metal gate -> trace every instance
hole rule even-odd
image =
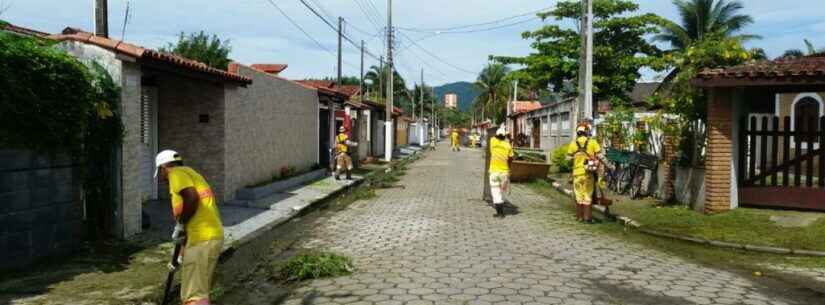
[[[822,128],[825,124],[825,117],[810,117],[806,120],[795,120],[792,125],[791,117],[784,117],[780,126],[780,118],[776,116],[750,116],[740,121],[738,170],[739,192],[739,201],[745,204],[821,210],[825,210],[825,179],[821,179],[825,173],[825,156],[821,144],[825,144],[825,133]]]

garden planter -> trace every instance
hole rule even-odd
[[[537,179],[543,179],[547,177],[550,168],[550,164],[544,163],[540,163],[521,161],[513,161],[511,165],[510,171],[510,177],[511,181],[516,182],[523,182],[532,180]]]
[[[326,176],[326,169],[320,169],[283,180],[274,182],[269,184],[257,187],[248,187],[240,189],[236,192],[237,199],[247,201],[261,199],[297,186],[305,184],[309,182],[314,181]]]

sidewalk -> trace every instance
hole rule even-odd
[[[91,305],[114,304],[136,304],[157,298],[167,271],[165,265],[172,250],[169,235],[172,229],[171,208],[168,202],[156,201],[145,204],[145,210],[151,218],[152,227],[131,240],[90,247],[77,254],[55,262],[47,262],[22,271],[0,277],[0,304],[28,305],[59,304],[82,304]],[[269,201],[268,208],[253,208],[220,204],[219,208],[225,227],[225,239],[224,252],[240,247],[260,235],[289,220],[315,204],[333,196],[361,182],[361,176],[351,181],[336,181],[331,176],[311,183],[297,187],[265,199]],[[375,171],[386,166],[369,166]]]

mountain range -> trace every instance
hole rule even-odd
[[[450,93],[454,93],[458,95],[458,107],[460,111],[467,111],[471,106],[474,100],[480,93],[471,82],[455,82],[439,86],[434,88],[438,103],[442,105],[444,104],[444,95]]]

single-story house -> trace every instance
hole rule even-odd
[[[693,84],[706,90],[709,94],[708,109],[708,135],[704,210],[709,213],[723,212],[737,207],[741,204],[821,210],[825,210],[825,151],[820,147],[825,140],[825,54],[817,54],[796,59],[782,59],[771,61],[756,61],[737,66],[718,69],[704,69],[694,78]]]
[[[116,40],[96,36],[91,33],[68,27],[61,34],[48,37],[60,42],[59,46],[82,61],[100,63],[121,87],[121,104],[119,109],[125,129],[125,136],[118,153],[119,167],[116,171],[121,178],[117,183],[116,215],[114,236],[127,237],[141,232],[141,210],[144,202],[165,197],[164,185],[153,178],[155,153],[164,149],[175,149],[181,153],[186,163],[199,170],[210,183],[217,198],[224,200],[231,195],[225,188],[225,161],[229,152],[226,145],[227,115],[231,107],[242,102],[237,100],[238,90],[252,83],[250,78],[213,68],[195,61]]]
[[[525,114],[527,113],[541,108],[542,104],[537,101],[514,101],[510,103],[511,110],[507,123],[507,128],[514,140],[515,145],[521,147],[529,145],[529,138],[525,132],[527,130],[529,123]]]

